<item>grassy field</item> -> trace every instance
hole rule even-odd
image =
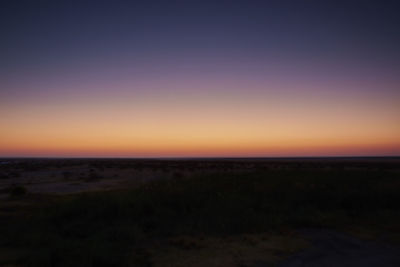
[[[296,235],[295,229],[307,227],[325,227],[339,229],[366,236],[390,234],[390,241],[397,242],[400,238],[400,174],[396,164],[377,166],[369,164],[359,165],[305,165],[275,164],[273,168],[266,168],[247,162],[235,169],[237,162],[218,166],[213,170],[177,170],[169,161],[170,178],[153,180],[138,186],[115,190],[64,195],[54,195],[32,194],[28,192],[12,193],[0,203],[0,265],[21,266],[247,266],[240,262],[249,262],[259,259],[273,263],[294,251],[307,246],[307,242]]]

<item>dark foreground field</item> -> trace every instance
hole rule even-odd
[[[0,266],[235,266],[239,267],[286,266],[356,266],[362,258],[365,266],[397,266],[397,255],[400,236],[400,160],[395,158],[341,159],[222,159],[196,160],[61,159],[2,159],[0,165]]]

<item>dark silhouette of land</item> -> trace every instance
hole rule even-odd
[[[399,266],[400,224],[400,158],[395,157],[365,158],[242,158],[172,159],[42,159],[17,158],[0,159],[0,266],[238,266]]]

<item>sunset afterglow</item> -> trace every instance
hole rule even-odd
[[[345,21],[331,21],[332,17],[324,16],[324,6],[318,6],[311,10],[294,6],[290,10],[298,10],[298,20],[288,20],[288,14],[279,8],[279,4],[263,6],[260,11],[250,5],[202,4],[195,7],[178,4],[152,6],[144,5],[109,9],[104,3],[94,7],[84,5],[71,7],[61,14],[58,7],[49,5],[44,8],[34,7],[22,10],[17,6],[8,8],[14,13],[5,18],[10,26],[1,49],[2,61],[0,65],[0,156],[5,157],[234,157],[337,156],[387,156],[400,155],[400,96],[399,37],[390,30],[396,18],[389,10],[365,10],[355,17],[344,3],[343,10],[337,10]],[[367,31],[359,23],[369,12],[381,12],[382,20],[371,22]],[[30,24],[32,17],[38,20]]]

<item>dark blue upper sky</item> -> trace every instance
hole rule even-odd
[[[269,56],[296,58],[321,57],[334,60],[338,58],[367,58],[367,61],[398,67],[400,40],[400,19],[398,1],[276,1],[187,1],[2,1],[0,17],[2,28],[1,56],[2,60],[1,67],[2,71],[38,63],[39,58],[41,65],[51,64],[56,60],[59,64],[83,60],[89,60],[94,57],[151,57],[168,54],[172,56],[188,54],[204,55],[236,53],[254,57]]]

